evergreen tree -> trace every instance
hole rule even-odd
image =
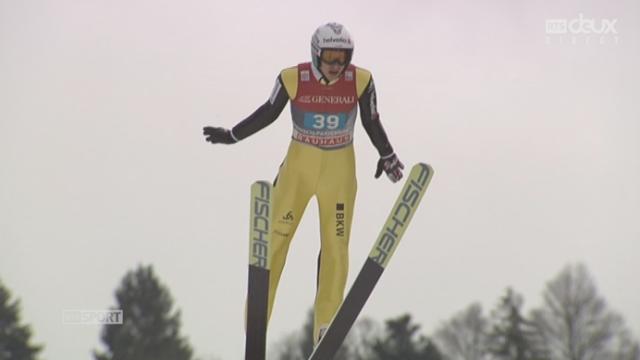
[[[11,300],[11,295],[8,289],[4,287],[0,280],[0,360],[34,360],[42,349],[42,346],[31,344],[31,338],[32,334],[29,326],[20,324],[20,304],[18,300]]]
[[[107,349],[104,353],[94,351],[95,360],[190,360],[192,356],[192,349],[185,339],[179,335],[180,323],[180,311],[173,311],[173,301],[167,288],[161,284],[155,275],[151,266],[140,266],[134,271],[128,272],[123,279],[120,286],[116,291],[117,308],[123,310],[123,325],[105,325],[102,331],[101,339]]]
[[[508,287],[506,294],[501,298],[499,303],[492,313],[492,320],[493,326],[488,338],[488,352],[497,360],[543,360],[547,358],[545,353],[541,344],[541,338],[537,332],[535,326],[521,315],[521,310],[523,303],[523,297]]]
[[[396,319],[387,320],[385,335],[374,343],[373,348],[373,353],[376,359],[383,360],[441,360],[442,358],[438,349],[430,340],[423,336],[418,336],[420,325],[412,324],[410,315],[406,314]]]

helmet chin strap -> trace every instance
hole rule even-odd
[[[319,81],[322,82],[324,81],[325,85],[331,83],[327,77],[322,71],[319,66],[315,66],[315,64],[313,64],[313,69],[318,71],[317,72],[320,76]],[[348,66],[349,65],[345,65],[339,74],[336,80],[342,76],[346,70]],[[321,63],[319,59],[318,60],[318,64],[320,64]]]
[[[328,78],[320,69],[320,73],[322,76],[320,80],[322,82],[323,79],[325,84],[329,84],[333,81],[335,81],[339,79],[342,75],[344,72],[344,70],[341,71],[340,74],[338,74],[337,78],[331,81]]]
[[[320,68],[320,66],[315,66],[317,65],[313,64],[313,68],[317,78],[318,78],[318,81],[322,83],[323,81],[328,84],[329,82],[326,76],[322,71]],[[318,64],[320,64],[320,60],[318,58]]]

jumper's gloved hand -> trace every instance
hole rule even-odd
[[[403,176],[402,170],[404,169],[404,165],[400,161],[394,153],[388,156],[380,158],[377,165],[377,169],[375,175],[375,179],[379,178],[383,170],[387,175],[392,182],[394,183],[400,180]]]
[[[229,130],[224,128],[218,127],[203,127],[203,133],[206,137],[206,141],[210,142],[214,144],[220,143],[225,144],[232,144],[237,142]]]

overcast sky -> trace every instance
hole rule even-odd
[[[545,285],[568,263],[585,262],[611,308],[621,313],[638,338],[640,334],[640,222],[640,70],[640,3],[636,0],[614,1],[406,1],[396,2],[202,1],[0,0],[0,280],[21,300],[23,320],[34,328],[35,341],[46,345],[43,358],[71,360],[89,359],[91,349],[100,348],[99,327],[62,325],[63,309],[103,309],[115,304],[113,293],[124,273],[140,264],[152,264],[182,311],[183,331],[199,355],[241,359],[244,347],[243,316],[246,287],[249,184],[258,179],[272,180],[287,150],[291,129],[288,107],[272,126],[233,147],[204,143],[200,128],[206,125],[233,126],[266,100],[280,69],[310,60],[309,38],[318,25],[333,20],[345,23],[355,40],[354,63],[374,72],[382,121],[396,152],[407,167],[419,161],[432,163],[436,174],[414,221],[363,313],[380,321],[409,311],[428,333],[471,302],[478,301],[489,311],[509,285],[524,295],[526,310],[539,306]],[[269,343],[298,328],[313,300],[319,235],[317,205],[312,199],[293,242],[270,326]],[[359,123],[355,140],[359,186],[351,242],[351,284],[402,185],[373,179],[377,154]],[[581,16],[609,26],[607,34],[547,34],[547,19],[577,19]]]

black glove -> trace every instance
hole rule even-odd
[[[403,176],[402,169],[404,169],[404,165],[403,165],[395,154],[379,159],[375,176],[376,179],[379,178],[383,170],[387,175],[392,182],[394,183],[400,180]]]
[[[210,142],[214,144],[220,143],[225,144],[231,144],[236,142],[236,141],[231,134],[231,132],[227,129],[219,127],[203,127],[203,133],[206,137],[206,141]]]

